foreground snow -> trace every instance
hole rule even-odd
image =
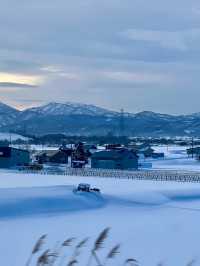
[[[199,259],[200,207],[200,184],[175,183],[171,182],[166,183],[145,181],[122,180],[107,178],[94,178],[59,176],[49,176],[14,174],[0,172],[0,233],[1,237],[0,248],[0,257],[1,265],[8,266],[13,265],[20,266],[24,265],[34,242],[41,234],[48,233],[48,246],[54,246],[57,241],[62,241],[69,237],[76,236],[80,238],[91,236],[91,243],[100,231],[109,225],[112,229],[110,237],[107,242],[108,246],[121,242],[122,246],[120,255],[117,260],[117,265],[122,265],[121,262],[128,257],[134,257],[140,261],[140,265],[148,266],[155,265],[161,261],[172,266],[184,265],[192,259]],[[87,182],[102,189],[102,195],[90,194],[83,194],[76,195],[71,191],[79,182]]]

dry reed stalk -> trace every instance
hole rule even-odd
[[[73,266],[79,262],[76,260],[70,260],[68,264],[66,265],[69,266]]]
[[[137,260],[133,258],[131,258],[127,259],[124,263],[124,265],[134,266],[138,266],[139,265]]]
[[[58,255],[56,256],[52,256],[51,263],[50,261],[49,266],[53,266],[54,265],[56,261],[59,256],[60,252],[60,246],[59,242],[60,241],[56,242],[56,244],[53,249],[53,253]]]
[[[102,263],[100,263],[99,259],[96,253],[96,251],[97,251],[103,248],[103,245],[105,241],[108,237],[108,232],[109,234],[110,228],[108,227],[106,228],[100,233],[95,242],[89,258],[88,261],[87,266],[91,266],[90,265],[92,261],[92,258],[96,258],[94,259],[99,262],[97,263],[100,265],[102,265]]]
[[[80,253],[81,248],[85,247],[86,243],[88,242],[89,238],[86,238],[84,239],[78,243],[75,247],[74,251],[71,258],[69,262],[69,264],[73,262],[74,264],[78,263],[77,257],[81,254]]]
[[[59,252],[60,254],[61,252],[61,250],[65,247],[70,247],[76,238],[72,237],[73,238],[69,238],[64,241],[63,242],[61,245]],[[63,265],[65,258],[66,260],[66,255],[65,255],[62,257],[61,258],[59,265],[59,266]]]
[[[77,244],[76,247],[78,249],[85,247],[86,243],[89,241],[89,238],[85,238]]]
[[[93,250],[95,252],[98,250],[103,248],[103,245],[105,241],[108,237],[108,234],[110,230],[109,226],[108,228],[106,228],[101,232],[96,240],[94,245]]]
[[[31,262],[33,257],[36,253],[40,251],[44,243],[47,236],[46,234],[44,235],[43,235],[38,239],[33,248],[29,258],[27,262],[26,261],[26,266],[29,266]]]
[[[37,261],[37,266],[42,266],[49,265],[51,262],[52,257],[54,257],[58,256],[57,253],[53,252],[51,252],[48,248],[47,250],[43,252],[41,256],[40,255]]]
[[[72,243],[75,239],[74,236],[73,238],[69,238],[65,240],[62,244],[62,247],[68,247],[72,245]]]
[[[113,259],[120,253],[119,248],[120,250],[120,244],[115,245],[112,249],[111,249],[107,255],[105,260],[104,265],[105,266],[107,262],[109,259]]]

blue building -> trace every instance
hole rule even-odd
[[[111,169],[130,170],[134,170],[138,169],[138,156],[133,152],[127,149],[114,149],[110,150],[100,151],[93,154],[91,158],[91,166],[92,168],[101,169]]]
[[[30,155],[28,151],[26,150],[18,149],[11,147],[0,147],[0,168],[9,168],[13,167],[26,165],[30,163]]]

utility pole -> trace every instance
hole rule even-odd
[[[194,138],[192,136],[192,158],[194,158]]]
[[[123,107],[120,111],[120,118],[119,129],[120,137],[124,137],[125,135],[125,131],[124,116],[124,111]]]
[[[11,148],[12,144],[12,138],[11,131],[9,131],[9,145]]]

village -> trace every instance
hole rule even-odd
[[[24,141],[23,144],[19,144],[19,140],[12,143],[0,141],[0,168],[21,171],[39,171],[44,170],[61,172],[66,170],[66,168],[93,169],[128,170],[131,171],[147,170],[156,169],[155,165],[163,164],[163,170],[165,164],[169,162],[169,159],[179,159],[180,163],[182,158],[182,167],[186,164],[185,159],[189,163],[200,164],[200,151],[199,140],[189,139],[168,140],[168,144],[164,141],[152,140],[141,138],[143,139],[136,140],[130,139],[130,141],[122,144],[114,142],[107,144],[98,144],[94,142],[84,142],[78,141],[77,143],[47,144],[41,145],[33,144],[29,144]],[[179,152],[180,156],[172,157]]]

